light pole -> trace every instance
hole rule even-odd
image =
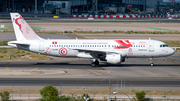
[[[88,101],[90,99],[88,98],[87,97],[87,91],[86,87],[83,87],[83,88],[85,91],[85,96],[84,97],[85,101]]]
[[[127,95],[130,100],[131,101],[131,99],[126,93],[122,92],[113,92],[113,95],[116,95],[118,93],[122,93],[126,95],[126,97]]]

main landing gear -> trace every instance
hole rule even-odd
[[[98,60],[94,60],[94,58],[92,64],[91,62],[92,67],[98,66],[99,65],[99,61]]]
[[[154,58],[150,58],[149,61],[152,68],[154,66],[153,59]]]

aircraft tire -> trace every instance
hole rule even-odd
[[[95,62],[92,62],[91,65],[93,67],[97,66],[96,65]]]

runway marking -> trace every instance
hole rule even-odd
[[[39,68],[33,68],[33,70],[37,70]]]
[[[110,74],[112,72],[110,71],[105,72],[107,73],[102,73],[105,74]]]
[[[175,64],[180,65],[180,63],[176,63],[176,62],[170,60],[170,62],[174,63]]]
[[[177,63],[172,60],[175,60],[180,59],[180,58],[176,58],[168,60],[168,62],[171,62],[175,64],[180,65],[180,63]]]
[[[27,75],[23,75],[21,76],[32,77],[45,77],[43,76],[39,76]]]
[[[162,60],[164,59],[158,60],[152,60],[155,61],[161,61],[170,62],[175,64],[180,65],[180,63],[177,63],[172,60],[175,60],[180,59],[180,58],[173,58],[175,59],[171,59],[167,60],[166,59]],[[148,61],[150,60],[145,60]]]
[[[6,68],[6,70],[10,70],[10,68]]]

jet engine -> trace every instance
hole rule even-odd
[[[106,54],[106,60],[108,63],[115,64],[120,64],[122,60],[122,55],[121,54],[117,54],[113,53],[115,54]]]

